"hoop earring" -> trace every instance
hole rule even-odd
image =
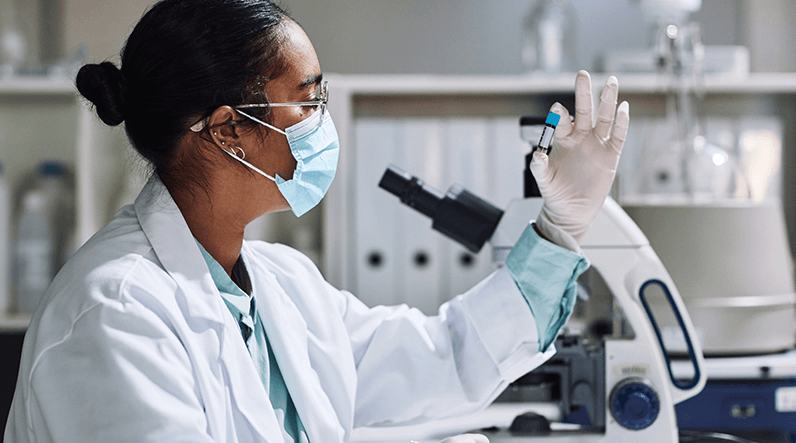
[[[245,153],[243,149],[238,146],[234,146],[236,147],[232,150],[234,154],[242,159],[245,159]],[[235,149],[239,150],[241,155],[238,155],[237,151],[235,151]]]

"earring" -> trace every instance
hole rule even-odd
[[[242,148],[238,147],[240,146],[235,146],[235,149],[239,150],[241,155],[239,156],[241,159],[245,159],[245,153]],[[237,156],[237,151],[233,150],[233,151]]]
[[[225,145],[225,142],[223,141],[220,142],[222,143],[220,144]]]
[[[217,132],[215,130],[213,133],[214,136],[217,136]]]

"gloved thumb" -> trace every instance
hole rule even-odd
[[[552,172],[550,167],[549,169],[549,157],[541,152],[535,150],[530,166],[531,171],[539,187],[542,191],[547,187],[552,177]]]

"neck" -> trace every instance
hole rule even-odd
[[[240,256],[246,224],[265,213],[284,210],[287,205],[274,182],[252,172],[239,163],[231,162],[222,151],[214,147],[210,149],[197,149],[189,145],[185,145],[180,149],[197,156],[208,155],[206,161],[200,162],[204,176],[201,183],[192,183],[182,179],[179,175],[161,174],[161,178],[181,212],[193,236],[231,277],[233,267]],[[175,170],[176,174],[190,172],[197,163],[189,164]]]
[[[210,183],[206,189],[188,189],[182,183],[178,185],[167,177],[162,178],[187,224],[193,236],[230,276],[241,251],[245,227],[252,217],[248,216],[242,208],[247,208],[241,197],[241,193],[232,190],[220,183]]]
[[[187,199],[175,197],[175,201],[194,237],[223,268],[227,274],[231,276],[233,267],[240,256],[244,235],[244,231],[247,221],[241,219],[228,211],[224,210],[225,203],[210,202],[207,198]]]

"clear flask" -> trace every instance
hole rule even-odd
[[[574,71],[574,49],[576,22],[575,11],[569,0],[538,0],[532,8],[525,19],[523,33],[522,58],[526,71],[554,73]]]
[[[644,147],[639,168],[640,194],[652,194],[674,196],[688,200],[696,198],[701,201],[713,199],[744,198],[749,196],[748,185],[736,154],[710,142],[704,135],[704,96],[702,64],[703,51],[698,24],[691,23],[686,25],[661,25],[658,32],[660,72],[668,81],[666,107],[666,119],[658,133],[645,138],[650,141]]]

